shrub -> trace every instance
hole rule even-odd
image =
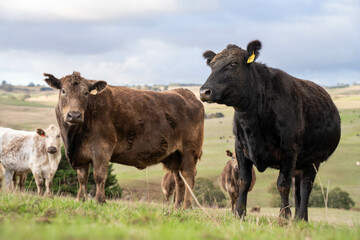
[[[328,194],[328,208],[340,208],[349,209],[355,205],[355,202],[351,198],[348,192],[342,190],[338,187],[333,188]],[[310,197],[308,207],[319,207],[321,208],[325,207],[324,198],[322,193],[321,188],[318,184],[314,183]],[[269,186],[268,192],[272,195],[270,202],[270,207],[281,207],[281,199],[277,188],[276,181]],[[291,198],[290,203],[293,207],[294,205]],[[326,188],[323,188],[325,195],[327,191]],[[289,195],[292,196],[292,190]]]
[[[226,198],[224,194],[219,187],[214,186],[213,182],[208,179],[202,178],[197,178],[195,184],[194,189],[194,193],[197,198],[202,205],[211,206],[225,207],[227,204]]]
[[[55,194],[62,194],[76,196],[78,191],[78,183],[76,170],[72,169],[66,158],[65,153],[64,147],[61,148],[62,153],[62,157],[58,167],[58,169],[53,179],[53,183],[51,187],[51,191]],[[105,184],[105,196],[115,198],[120,198],[122,194],[122,189],[117,182],[116,177],[113,173],[113,164],[110,164],[108,168],[108,175]],[[96,192],[96,186],[95,181],[93,175],[93,169],[92,164],[89,171],[89,177],[87,187],[88,193],[94,196]],[[33,176],[30,172],[27,177],[25,188],[34,191],[37,189]]]
[[[335,188],[329,192],[329,196],[328,205],[330,208],[340,208],[349,209],[355,205],[355,203],[350,197],[349,193],[346,192],[342,190],[338,187]]]

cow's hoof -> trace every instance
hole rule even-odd
[[[236,212],[236,216],[240,218],[241,220],[245,220],[244,219],[246,215],[246,210],[237,210]]]
[[[105,204],[106,202],[105,197],[101,196],[96,196],[95,198],[98,204]]]
[[[174,206],[175,209],[180,209],[182,205],[181,201],[180,203],[175,203]]]
[[[288,219],[286,220],[291,219],[291,212],[290,208],[284,208],[280,210],[280,213],[279,218]]]

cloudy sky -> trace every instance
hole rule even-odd
[[[262,40],[263,46],[259,60],[269,66],[279,68],[297,77],[311,80],[323,85],[335,85],[339,83],[360,83],[360,0],[272,0],[257,0],[251,1],[229,0],[105,0],[98,1],[80,0],[0,0],[0,81],[5,80],[10,83],[26,85],[31,82],[43,84],[43,73],[47,72],[59,77],[78,71],[87,79],[102,79],[113,85],[188,83],[204,83],[210,71],[201,55],[205,50],[222,51],[230,42],[246,49],[247,42],[256,39]]]

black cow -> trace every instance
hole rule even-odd
[[[277,182],[277,186],[281,197],[281,216],[287,218],[291,216],[289,205],[289,194],[292,176],[296,178],[296,188],[295,219],[309,220],[307,206],[316,172],[321,162],[325,161],[335,151],[340,139],[341,131],[339,114],[328,93],[321,87],[310,81],[298,79],[278,69],[267,67],[266,65],[254,62],[259,55],[261,47],[261,42],[256,40],[249,43],[246,51],[235,45],[229,45],[221,52],[217,54],[211,51],[206,51],[203,56],[207,59],[207,64],[211,67],[212,71],[206,82],[200,89],[201,100],[210,103],[214,102],[234,107],[235,111],[234,120],[234,133],[236,137],[235,147],[238,158],[240,182],[239,196],[236,206],[236,210],[240,217],[244,217],[246,213],[247,194],[250,186],[252,176],[251,171],[254,164],[261,173],[269,167],[280,170]]]

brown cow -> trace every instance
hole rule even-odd
[[[239,186],[238,182],[239,176],[239,172],[238,165],[235,152],[234,153],[228,150],[226,152],[228,156],[232,158],[232,159],[228,161],[223,170],[220,177],[220,185],[223,190],[223,191],[227,192],[230,198],[231,202],[232,211],[235,215],[235,205],[237,198],[238,200],[239,192]],[[249,191],[251,191],[256,181],[256,175],[254,169],[252,169],[252,179]]]
[[[95,198],[100,203],[105,202],[105,183],[109,162],[113,162],[136,167],[143,170],[148,166],[163,162],[166,169],[171,170],[174,174],[176,186],[176,201],[175,206],[179,207],[185,198],[184,208],[190,207],[192,198],[179,175],[179,170],[190,186],[194,186],[194,178],[197,162],[201,155],[204,133],[204,108],[202,103],[197,99],[193,93],[185,89],[179,89],[161,92],[139,90],[122,87],[108,86],[105,81],[93,81],[82,78],[78,71],[59,79],[50,74],[43,74],[48,77],[44,80],[52,87],[60,90],[56,113],[57,120],[59,124],[67,158],[72,167],[77,170],[79,183],[78,199],[85,199],[90,162],[94,167],[94,177],[97,189]]]
[[[172,194],[174,194],[174,201],[176,197],[175,188],[175,180],[173,174],[170,172],[166,172],[162,179],[161,183],[161,187],[163,194],[164,195],[167,202],[168,202]]]

